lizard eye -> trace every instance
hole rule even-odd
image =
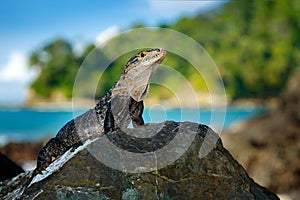
[[[142,52],[140,55],[142,58],[146,55]]]

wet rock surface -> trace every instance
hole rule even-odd
[[[21,189],[23,185],[30,177],[30,172],[20,175],[12,180],[0,183],[0,197],[6,199],[13,197],[18,197],[22,199],[137,199],[279,199],[276,195],[254,182],[239,163],[235,161],[229,152],[224,148],[220,139],[214,140],[219,136],[206,126],[188,122],[178,123],[170,121],[159,124],[149,124],[125,133],[121,130],[115,131],[92,142],[68,160],[64,165],[47,177],[30,185],[29,187]],[[114,150],[109,149],[111,144],[115,146]],[[104,145],[98,152],[96,148]],[[146,160],[138,160],[145,156]],[[50,165],[46,170],[52,170]],[[58,158],[53,164],[62,158]]]

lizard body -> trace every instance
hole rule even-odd
[[[162,62],[166,55],[166,51],[160,48],[143,51],[132,57],[127,63],[124,70],[119,79],[115,84],[96,105],[96,106],[83,114],[70,121],[62,127],[54,138],[50,139],[48,143],[40,150],[37,160],[37,166],[33,174],[39,173],[43,170],[52,162],[70,149],[74,150],[89,138],[97,137],[103,134],[118,128],[126,128],[131,120],[134,127],[142,126],[144,123],[142,116],[143,110],[144,109],[143,100],[148,93],[149,84],[151,75],[157,65]]]

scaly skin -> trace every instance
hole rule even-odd
[[[40,150],[37,160],[37,167],[34,172],[34,175],[39,173],[47,167],[52,162],[70,149],[74,150],[79,146],[83,144],[87,139],[97,137],[114,129],[127,127],[131,120],[134,127],[142,126],[144,123],[142,116],[144,106],[143,105],[143,99],[147,96],[151,74],[157,65],[162,62],[166,55],[166,51],[158,48],[139,52],[129,60],[126,65],[124,70],[119,79],[112,88],[107,93],[96,105],[96,106],[85,113],[70,121],[60,129],[55,138],[50,139],[48,143]]]

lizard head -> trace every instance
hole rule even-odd
[[[160,64],[164,59],[166,55],[167,51],[161,48],[154,48],[156,49],[145,50],[140,52],[136,55],[131,58],[127,63],[125,69],[123,73],[125,75],[127,83],[128,91],[131,97],[136,101],[141,101],[147,96],[149,89],[149,85],[151,76],[156,66]]]

